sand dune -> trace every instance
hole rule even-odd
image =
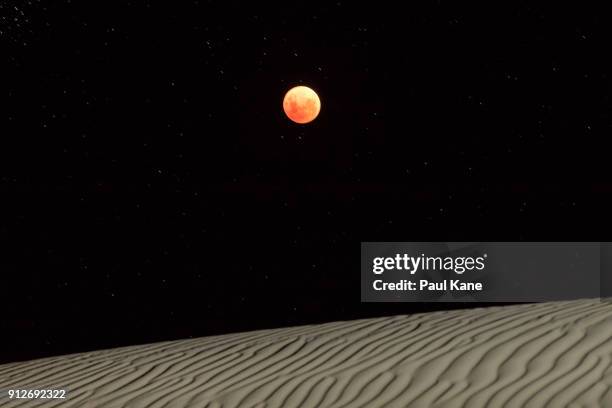
[[[52,358],[0,366],[0,407],[168,407],[258,407],[596,407],[612,407],[612,305],[598,300],[574,301],[409,315],[252,332],[131,347]],[[65,400],[9,400],[6,389],[61,388],[68,390]]]

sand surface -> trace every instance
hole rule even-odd
[[[123,348],[0,365],[0,407],[215,407],[508,407],[612,407],[612,304],[597,300],[574,301],[409,315],[252,332]],[[8,400],[7,389],[66,388],[66,400]]]

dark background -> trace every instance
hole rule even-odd
[[[347,1],[269,2],[204,1],[57,2],[5,1],[0,9],[2,59],[0,135],[0,311],[0,362],[102,348],[239,331],[455,307],[462,305],[398,304],[360,304],[359,255],[361,241],[609,240],[611,110],[610,22],[604,10],[518,2],[369,2],[366,6]],[[288,88],[299,83],[313,87],[322,98],[322,115],[308,126],[293,125],[283,114],[280,101]]]

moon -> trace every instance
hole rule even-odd
[[[296,86],[288,91],[285,96],[283,102],[283,109],[288,118],[292,121],[299,124],[304,124],[312,122],[320,114],[321,104],[318,94],[312,89],[305,86]]]

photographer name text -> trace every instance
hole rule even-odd
[[[423,279],[417,280],[402,280],[394,282],[385,282],[381,280],[375,280],[373,283],[374,290],[379,291],[483,291],[483,284],[480,282],[465,282],[458,280],[449,279],[436,282]]]

